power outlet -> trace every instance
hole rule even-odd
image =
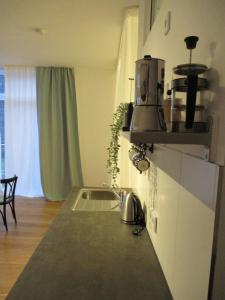
[[[210,152],[209,148],[205,147],[204,149],[204,153],[203,156],[204,154],[204,159],[205,161],[209,161],[209,158]]]
[[[153,229],[154,233],[157,233],[158,225],[158,216],[157,214],[153,209],[150,213],[150,227],[152,231]]]

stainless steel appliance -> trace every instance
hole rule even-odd
[[[135,224],[139,225],[144,226],[145,222],[144,219],[144,215],[140,201],[134,194],[135,193],[129,192],[122,201],[121,208],[121,221],[128,224]]]
[[[149,55],[145,55],[143,59],[136,61],[136,67],[135,90],[135,104],[132,117],[131,126],[131,131],[161,131],[166,129],[163,113],[162,102],[163,104],[164,83],[165,63],[163,59],[153,58]]]
[[[208,82],[206,78],[199,77],[198,75],[205,73],[208,69],[206,65],[192,63],[192,51],[196,46],[199,37],[193,36],[189,36],[184,39],[186,46],[190,51],[190,56],[189,63],[180,65],[174,67],[173,72],[178,75],[182,75],[186,77],[177,78],[172,80],[172,104],[171,111],[173,115],[178,108],[176,102],[177,97],[177,93],[186,93],[186,106],[180,106],[180,112],[185,111],[185,120],[177,120],[171,117],[172,127],[171,125],[172,131],[187,132],[203,132],[207,130],[206,122],[202,113],[195,117],[196,112],[200,110],[198,105],[198,109],[196,109],[196,101],[198,93],[207,89],[208,87]]]

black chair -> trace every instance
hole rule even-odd
[[[2,190],[4,191],[3,195],[0,195],[0,206],[3,206],[3,210],[0,210],[0,212],[3,218],[3,222],[7,232],[8,230],[6,214],[6,206],[8,203],[11,209],[12,213],[12,214],[16,224],[17,224],[17,222],[15,210],[15,194],[17,179],[18,177],[15,175],[14,177],[6,179],[1,179],[0,182],[4,189]]]

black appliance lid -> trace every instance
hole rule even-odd
[[[187,92],[187,77],[183,77],[181,78],[177,78],[172,80],[172,89],[179,92]],[[206,90],[208,87],[208,80],[204,78],[198,77],[197,84],[197,90],[200,91]]]
[[[165,60],[158,58],[154,58],[149,55],[145,55],[144,58],[137,60],[136,63],[141,62],[155,60],[161,61],[165,62]]]
[[[184,76],[193,75],[198,75],[203,73],[207,71],[208,69],[208,67],[202,64],[182,64],[173,68],[173,72],[178,75],[186,75]]]

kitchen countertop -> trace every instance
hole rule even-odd
[[[127,225],[120,222],[120,212],[88,212],[71,210],[79,190],[78,188],[74,188],[65,202],[62,208],[49,229],[7,297],[8,300],[93,300],[129,300],[172,300],[166,281],[146,230],[139,237],[132,235],[133,226]]]

